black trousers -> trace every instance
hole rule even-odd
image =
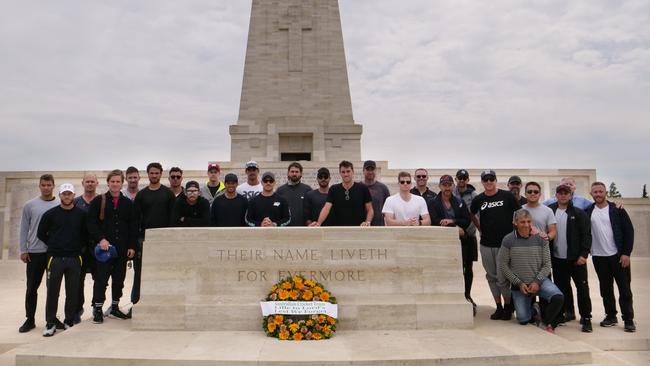
[[[65,276],[65,291],[66,295],[64,313],[65,311],[65,320],[71,322],[77,312],[79,279],[81,270],[81,261],[80,257],[51,257],[47,272],[46,322],[50,323],[54,323],[57,317],[58,306],[61,283]]]
[[[475,236],[471,236],[465,235],[461,240],[462,259],[463,267],[464,288],[465,296],[466,298],[470,297],[471,290],[473,283],[473,262],[477,261],[478,255],[478,249],[477,240]]]
[[[144,238],[138,239],[135,257],[133,258],[133,262],[134,276],[132,289],[131,294],[131,302],[135,305],[139,301],[140,297],[140,289],[142,269],[143,244]]]
[[[80,275],[79,284],[78,301],[77,312],[81,312],[83,310],[83,306],[85,302],[85,296],[84,291],[86,274],[90,273],[93,280],[95,280],[96,262],[93,255],[86,255],[82,256],[83,260]]]
[[[29,253],[30,260],[26,265],[26,287],[25,304],[26,318],[34,320],[37,306],[38,291],[47,267],[47,263],[48,257],[47,253]]]
[[[552,265],[554,282],[562,292],[564,296],[564,311],[568,314],[575,314],[573,294],[571,283],[572,279],[576,287],[578,308],[581,317],[587,319],[591,319],[592,306],[589,291],[587,265],[577,266],[574,261],[552,257]]]
[[[99,262],[96,263],[96,269],[95,280],[93,288],[93,298],[92,300],[93,306],[102,305],[106,299],[106,290],[109,278],[112,278],[111,286],[112,292],[112,301],[118,303],[123,293],[124,282],[126,274],[126,267],[127,259],[122,257],[112,259],[105,263]]]
[[[593,263],[600,283],[600,293],[603,300],[603,304],[607,317],[615,318],[617,314],[616,305],[616,301],[613,286],[615,280],[619,293],[619,303],[621,310],[623,320],[634,320],[633,297],[631,290],[631,267],[623,268],[619,262],[621,256],[617,255],[607,257],[592,256]]]

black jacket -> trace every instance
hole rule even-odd
[[[634,237],[634,229],[630,217],[624,209],[617,208],[615,204],[608,201],[609,209],[609,214],[615,243],[618,250],[618,255],[623,255],[630,256],[633,249]],[[595,203],[585,209],[590,218],[595,206]]]
[[[581,257],[587,258],[590,252],[592,243],[591,228],[589,217],[584,211],[574,206],[570,200],[566,209],[567,219],[567,230],[566,234],[567,242],[567,260],[574,261]],[[558,203],[556,202],[548,206],[555,213],[558,208]]]
[[[455,223],[447,226],[458,226],[465,230],[469,226],[471,222],[469,210],[466,204],[452,195],[450,199],[450,202],[455,215],[454,219]],[[432,203],[431,221],[433,226],[440,226],[440,221],[446,218],[444,205],[442,201],[442,194],[438,194]]]
[[[135,249],[138,238],[138,227],[133,203],[121,193],[118,199],[117,207],[113,208],[113,200],[110,192],[97,196],[91,203],[89,209],[87,222],[89,235],[95,244],[99,243],[104,238],[117,249],[118,253],[121,257],[126,257],[126,253],[128,249]],[[102,200],[102,196],[106,197],[106,205],[104,211],[104,221],[100,220],[100,213]]]
[[[194,205],[190,205],[187,201],[186,196],[180,195],[176,200],[172,214],[172,225],[179,227],[205,227],[210,226],[210,203],[206,198],[199,196],[197,201]]]

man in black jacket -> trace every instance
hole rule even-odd
[[[615,280],[619,291],[619,300],[625,332],[636,332],[636,326],[634,321],[633,298],[631,287],[631,278],[630,259],[634,241],[634,228],[627,212],[607,200],[607,188],[603,182],[593,182],[591,188],[591,194],[595,203],[586,209],[586,213],[590,216],[592,232],[592,259],[600,284],[600,291],[606,314],[605,319],[600,323],[600,327],[610,327],[618,324],[617,317],[616,303],[613,286]]]
[[[589,219],[585,212],[573,206],[571,188],[566,185],[559,185],[556,189],[557,201],[548,207],[554,212],[557,222],[557,234],[552,246],[551,256],[554,282],[562,292],[564,296],[565,319],[575,318],[573,294],[570,282],[572,278],[576,287],[582,332],[592,332],[591,315],[592,305],[589,293],[587,266],[587,259],[590,252],[592,239]]]
[[[172,225],[180,227],[206,227],[210,225],[210,204],[208,200],[200,195],[200,185],[195,181],[189,181],[186,185],[184,194],[177,197],[172,216]]]
[[[61,283],[64,277],[66,293],[64,327],[66,329],[73,326],[73,321],[77,312],[78,298],[78,288],[82,264],[81,251],[87,240],[86,231],[86,215],[83,211],[74,205],[74,186],[69,183],[63,183],[60,188],[60,196],[61,204],[45,212],[40,221],[37,233],[38,238],[47,245],[48,262],[47,273],[46,326],[43,336],[53,336],[56,331],[58,320],[56,316]]]
[[[120,170],[113,170],[107,175],[108,192],[95,198],[91,203],[88,215],[88,230],[92,240],[100,246],[101,250],[107,251],[111,245],[117,250],[117,258],[111,258],[106,262],[97,261],[96,274],[93,290],[93,322],[97,324],[103,323],[103,316],[102,309],[105,299],[105,294],[109,277],[112,277],[112,303],[109,316],[127,320],[128,316],[119,309],[119,301],[122,295],[126,273],[126,266],[129,259],[134,257],[137,239],[137,223],[133,203],[120,192],[124,181],[124,173]]]

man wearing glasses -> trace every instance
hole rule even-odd
[[[208,200],[211,205],[215,198],[223,194],[225,187],[225,185],[220,181],[219,176],[221,170],[219,165],[215,163],[210,163],[208,166],[208,176],[209,180],[201,189],[202,196]]]
[[[471,290],[473,283],[473,262],[478,261],[478,244],[476,236],[476,228],[473,222],[465,230],[465,236],[461,238],[463,262],[463,270],[465,285],[465,294],[466,300],[472,304],[474,310],[474,314],[476,314],[477,305],[471,297]],[[463,201],[468,209],[470,208],[473,200],[478,195],[474,186],[468,183],[470,179],[468,171],[464,169],[457,170],[455,181],[456,186],[452,193],[456,198]]]
[[[423,168],[420,168],[415,171],[415,179],[416,185],[411,189],[410,193],[420,196],[426,200],[428,206],[436,198],[437,194],[429,189],[427,185],[428,181],[428,174],[427,170]]]
[[[521,208],[512,193],[497,188],[497,178],[494,170],[486,170],[481,173],[481,180],[485,191],[478,195],[472,202],[471,207],[472,219],[481,234],[480,248],[482,263],[486,272],[486,278],[496,304],[496,310],[489,318],[493,320],[511,320],[514,309],[511,302],[511,293],[509,285],[499,270],[498,256],[498,252],[504,237],[513,230],[512,222],[514,212]]]
[[[211,207],[211,222],[212,226],[223,227],[241,227],[246,226],[245,217],[249,201],[242,195],[237,193],[238,179],[237,175],[230,173],[225,176],[224,181],[226,189],[224,194],[215,199]]]
[[[179,227],[205,227],[210,225],[210,205],[209,201],[200,195],[200,187],[198,182],[194,181],[190,181],[186,183],[185,194],[177,198],[172,215],[172,225]]]
[[[249,201],[248,209],[246,215],[246,222],[248,226],[267,227],[281,227],[288,226],[291,221],[291,215],[288,203],[283,197],[274,192],[275,180],[275,175],[271,172],[265,172],[262,176],[262,183],[263,189],[261,193]]]
[[[411,185],[411,175],[407,172],[401,172],[398,174],[399,192],[392,196],[388,197],[382,209],[386,226],[412,226],[431,225],[431,221],[426,201],[423,197],[410,193]]]
[[[317,178],[318,188],[308,192],[307,193],[304,198],[304,206],[303,208],[305,224],[309,227],[312,223],[317,221],[322,209],[326,203],[329,190],[329,186],[331,178],[330,172],[326,167],[322,167],[317,172]],[[330,226],[330,218],[328,217],[323,224],[323,226]]]
[[[170,187],[176,198],[183,193],[182,178],[183,172],[179,167],[172,167],[169,172],[169,181]]]
[[[557,221],[553,212],[549,207],[545,206],[540,203],[541,191],[541,186],[536,182],[528,182],[525,186],[525,192],[527,203],[521,207],[529,211],[533,220],[533,230],[534,234],[539,234],[542,239],[549,241],[554,240],[557,234]]]
[[[339,172],[343,183],[334,185],[329,189],[327,200],[323,208],[317,221],[313,222],[310,226],[321,226],[326,219],[332,214],[332,226],[370,226],[374,214],[371,195],[368,187],[361,183],[354,182],[354,169],[352,163],[344,160],[339,165]]]

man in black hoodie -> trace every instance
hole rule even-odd
[[[200,186],[198,182],[194,181],[189,181],[186,185],[184,194],[177,197],[172,216],[172,225],[179,227],[205,227],[210,225],[210,204],[208,200],[201,196]]]
[[[64,276],[66,290],[65,313],[64,325],[65,329],[73,326],[73,321],[77,311],[79,282],[82,264],[81,251],[87,240],[86,233],[86,217],[85,212],[74,205],[74,186],[69,183],[63,183],[60,188],[60,196],[61,204],[44,213],[39,224],[37,235],[39,239],[47,245],[48,260],[47,275],[46,326],[43,336],[53,336],[56,331],[57,320],[56,316],[61,283]]]

